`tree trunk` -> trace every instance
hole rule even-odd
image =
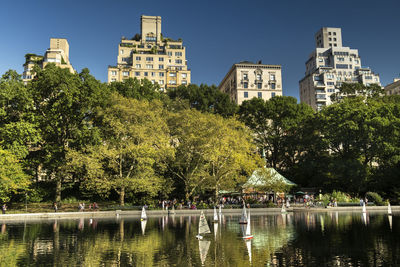
[[[125,186],[121,186],[120,193],[120,206],[124,206],[125,190]]]
[[[61,202],[61,198],[62,184],[62,179],[60,178],[56,178],[56,184],[55,201],[56,203],[60,203]]]
[[[215,205],[218,205],[219,193],[219,188],[217,184],[215,187]]]

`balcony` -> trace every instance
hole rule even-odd
[[[325,88],[325,86],[324,82],[319,81],[315,81],[317,82],[314,82],[314,86],[317,87],[321,88]]]

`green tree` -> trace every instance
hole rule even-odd
[[[363,98],[375,98],[384,95],[384,89],[380,86],[377,84],[365,85],[361,83],[343,83],[338,92],[335,93],[330,96],[332,101],[335,102],[339,102],[343,100],[345,98],[352,98],[358,96],[363,96]]]
[[[66,153],[70,148],[79,149],[84,145],[94,143],[99,140],[98,130],[93,125],[94,108],[98,106],[104,105],[108,97],[108,87],[98,81],[90,75],[88,69],[83,69],[80,74],[73,74],[67,69],[62,69],[52,64],[48,64],[44,70],[36,69],[36,74],[35,79],[28,83],[28,89],[32,95],[36,119],[42,140],[39,146],[40,150],[35,156],[40,166],[43,166],[43,171],[47,174],[47,178],[55,180],[56,185],[55,192],[55,199],[58,203],[61,199],[62,185],[69,177],[63,173],[63,167],[66,163]]]
[[[140,100],[150,100],[157,99],[161,100],[167,97],[160,89],[159,84],[153,84],[147,79],[139,80],[135,78],[130,78],[120,82],[112,82],[110,85],[111,91],[117,92],[125,97],[132,98]]]
[[[91,190],[103,195],[108,195],[112,189],[118,193],[120,205],[124,205],[126,194],[142,194],[146,196],[155,197],[163,187],[164,180],[160,174],[166,167],[165,163],[169,157],[173,157],[173,150],[171,146],[168,128],[163,114],[164,110],[161,102],[131,99],[125,98],[117,94],[112,94],[110,106],[97,111],[101,121],[103,137],[101,144],[96,146],[89,146],[86,154],[70,152],[71,165],[84,170],[87,176],[84,182],[84,186]]]
[[[3,150],[0,146],[0,198],[4,203],[10,200],[11,195],[23,190],[27,190],[29,186],[30,182],[29,177],[25,174],[19,161],[13,154],[6,150]]]
[[[178,87],[167,91],[168,96],[172,99],[178,99],[176,98],[184,99],[188,100],[190,107],[194,108],[203,112],[215,113],[223,116],[224,117],[231,116],[235,114],[237,110],[237,105],[233,102],[231,100],[228,95],[220,91],[215,85],[209,86],[205,84],[201,84],[200,86],[194,84],[186,85],[182,85]]]

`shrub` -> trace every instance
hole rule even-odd
[[[366,196],[368,199],[368,200],[373,202],[377,205],[381,206],[385,205],[385,204],[382,198],[378,193],[374,192],[368,192],[367,191]]]

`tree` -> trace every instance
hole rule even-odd
[[[39,146],[40,150],[35,156],[41,167],[42,165],[48,179],[53,179],[56,183],[55,193],[57,203],[61,200],[62,184],[68,177],[64,175],[62,167],[66,164],[66,153],[70,148],[79,149],[84,145],[94,143],[99,140],[98,130],[93,125],[92,119],[94,114],[95,107],[104,105],[108,98],[108,87],[98,81],[85,69],[79,74],[73,74],[67,69],[62,69],[52,64],[48,64],[44,70],[36,68],[36,74],[35,79],[28,83],[28,89],[33,98],[33,102],[36,119],[42,140]]]
[[[111,91],[117,92],[125,97],[138,99],[139,100],[145,100],[143,99],[150,100],[157,99],[161,100],[167,97],[160,89],[159,84],[152,84],[148,79],[139,80],[135,78],[130,78],[120,82],[112,82],[110,85]]]
[[[254,98],[248,101],[244,101],[239,108],[239,114],[240,120],[244,122],[254,133],[254,137],[259,150],[264,152],[267,163],[267,165],[281,171],[285,171],[285,169],[297,163],[299,156],[303,153],[305,148],[302,144],[300,132],[301,127],[307,119],[313,116],[313,110],[308,105],[302,104],[297,104],[296,98],[290,97],[278,96],[265,101],[258,98]]]
[[[15,194],[19,191],[28,189],[30,182],[29,177],[25,174],[19,161],[13,154],[6,150],[3,150],[0,146],[0,199],[4,202],[10,201],[11,194]]]
[[[205,84],[201,84],[200,86],[194,84],[186,85],[182,85],[178,87],[167,91],[168,96],[172,99],[176,99],[179,98],[188,100],[190,107],[194,108],[203,112],[206,112],[218,114],[224,117],[231,116],[235,114],[237,110],[237,105],[233,102],[231,100],[228,95],[220,91],[215,85],[209,86]]]
[[[339,102],[346,98],[359,96],[363,96],[363,98],[375,98],[384,95],[384,89],[380,86],[377,84],[365,85],[361,83],[343,83],[339,90],[339,92],[335,93],[330,96],[333,103],[334,102]]]
[[[94,146],[89,146],[86,152],[76,156],[76,152],[72,152],[69,157],[72,161],[70,165],[85,169],[87,176],[83,184],[89,189],[103,195],[108,195],[112,189],[118,193],[120,205],[124,206],[126,194],[142,194],[152,197],[156,196],[162,189],[164,181],[160,174],[165,167],[166,158],[173,157],[173,150],[170,144],[169,131],[163,113],[162,103],[158,101],[127,99],[115,93],[111,97],[111,102],[109,106],[98,111],[101,122],[102,132],[102,141],[100,145]]]
[[[238,183],[243,182],[246,175],[260,164],[257,157],[253,143],[250,135],[244,126],[234,118],[226,119],[218,115],[202,113],[193,109],[187,109],[171,115],[169,122],[175,150],[175,157],[169,166],[171,170],[178,182],[183,184],[185,195],[185,199],[187,200],[196,193],[209,189],[215,192],[217,198],[219,190],[226,189],[234,189]]]

